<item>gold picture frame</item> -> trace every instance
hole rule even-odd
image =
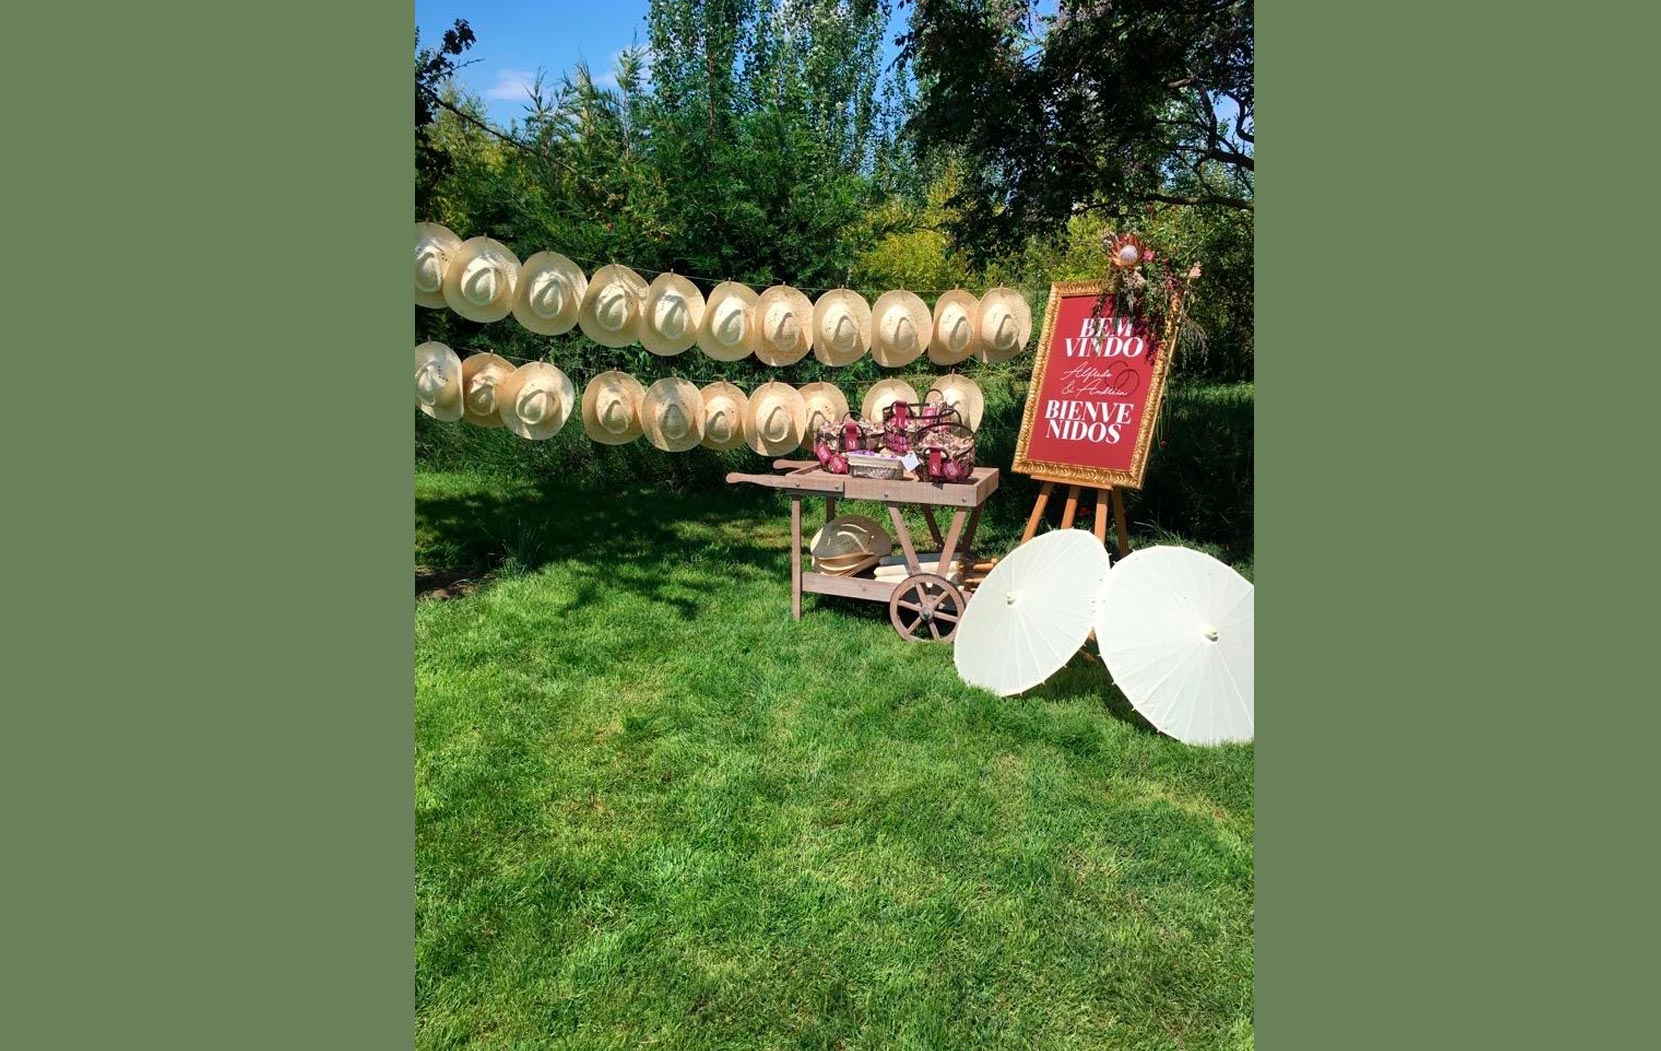
[[[1059,304],[1062,298],[1089,294],[1100,295],[1117,290],[1116,278],[1052,283],[1044,316],[1018,437],[1012,470],[1029,475],[1041,481],[1106,488],[1141,488],[1153,435],[1160,409],[1170,363],[1174,353],[1182,303],[1181,287],[1172,293],[1159,352],[1154,365],[1129,469],[1110,469],[1034,459],[1028,455],[1029,441],[1037,409],[1037,399],[1047,369]]]

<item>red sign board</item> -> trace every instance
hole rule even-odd
[[[1013,465],[1015,470],[1049,480],[1105,486],[1140,487],[1167,371],[1167,347],[1155,348],[1144,317],[1115,317],[1112,295],[1103,295],[1103,281],[1052,285]]]

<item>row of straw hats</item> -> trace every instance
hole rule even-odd
[[[445,343],[426,342],[415,348],[415,397],[422,412],[442,421],[463,420],[483,428],[506,427],[521,437],[538,441],[556,435],[574,414],[579,414],[588,437],[605,444],[626,444],[644,436],[654,447],[672,453],[700,446],[725,451],[746,445],[759,454],[773,456],[811,447],[822,423],[838,423],[849,413],[849,402],[835,385],[815,382],[798,389],[780,382],[764,383],[749,394],[724,380],[701,388],[681,378],[660,379],[647,388],[625,373],[610,370],[595,377],[578,398],[574,384],[561,370],[546,361],[515,365],[495,353],[478,353],[463,360]],[[936,397],[955,408],[969,428],[978,429],[984,409],[983,393],[971,379],[955,374],[938,378],[922,400],[911,386],[895,378],[877,382],[863,396],[862,416],[879,421],[885,407],[897,401],[915,403]]]
[[[415,302],[430,308],[448,307],[469,320],[491,323],[512,314],[528,331],[556,336],[578,326],[588,338],[609,348],[639,344],[659,356],[674,356],[697,346],[709,357],[726,362],[754,356],[772,367],[794,364],[810,351],[826,366],[848,366],[869,351],[881,367],[902,367],[926,352],[935,364],[955,364],[971,358],[995,362],[1013,357],[1027,345],[1032,327],[1030,306],[1017,290],[998,286],[979,298],[961,289],[942,294],[931,310],[917,294],[900,290],[886,292],[872,304],[848,288],[827,291],[815,302],[795,288],[778,284],[759,293],[737,282],[722,282],[706,297],[685,277],[665,272],[649,283],[631,268],[616,263],[602,267],[589,279],[572,260],[556,252],[539,252],[522,262],[504,244],[483,236],[464,241],[439,223],[416,223]]]

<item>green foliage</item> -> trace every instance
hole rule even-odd
[[[963,187],[954,199],[962,214],[953,228],[958,241],[980,253],[1010,250],[1035,232],[1056,232],[1081,208],[1104,209],[1111,215],[1127,204],[1152,201],[1205,203],[1247,210],[1252,208],[1254,73],[1253,6],[1249,1],[1216,3],[1197,0],[1062,0],[1054,14],[1038,16],[1036,0],[917,0],[901,55],[915,66],[920,94],[907,128],[919,144],[960,154],[967,162]]]
[[[1189,748],[1152,731],[1084,657],[1021,699],[999,699],[958,681],[949,647],[901,642],[877,605],[809,596],[801,622],[789,620],[786,505],[761,491],[666,495],[657,487],[578,488],[421,472],[416,495],[418,559],[477,578],[511,560],[511,568],[463,599],[419,602],[415,619],[415,965],[417,1048],[1246,1048],[1252,1046],[1253,747]]]
[[[482,106],[443,76],[472,42],[471,30],[417,55],[418,94],[432,119],[418,130],[418,217],[441,221],[465,237],[488,232],[522,256],[555,248],[590,271],[610,261],[695,275],[706,293],[714,280],[732,278],[760,288],[779,280],[812,289],[846,284],[873,296],[889,288],[928,290],[1006,284],[1022,289],[1040,318],[1051,281],[1098,277],[1108,270],[1101,237],[1113,230],[1139,230],[1155,250],[1205,270],[1187,309],[1197,328],[1178,353],[1176,381],[1249,380],[1252,374],[1251,214],[1234,209],[1132,201],[1076,212],[1055,228],[1036,226],[1003,250],[970,254],[971,201],[984,176],[972,153],[944,141],[904,140],[897,129],[938,88],[924,77],[914,104],[908,79],[881,66],[882,39],[892,11],[877,0],[653,0],[643,41],[619,58],[615,87],[602,86],[584,65],[554,78],[539,77],[509,142],[487,130]],[[580,385],[599,371],[617,367],[647,381],[674,373],[701,384],[723,378],[749,389],[769,379],[835,382],[853,400],[883,374],[869,357],[850,367],[829,370],[810,358],[784,371],[754,361],[720,364],[695,351],[663,360],[638,347],[608,350],[574,332],[556,337],[533,335],[510,320],[482,326],[444,310],[414,308],[417,340],[442,339],[463,353],[488,348],[518,360],[553,360]],[[435,463],[492,465],[542,478],[657,478],[670,487],[718,484],[720,473],[756,462],[748,453],[666,457],[643,445],[619,450],[586,441],[575,426],[553,442],[532,443],[420,420],[417,451]],[[1008,415],[989,411],[987,440],[1007,464],[1031,358],[1024,356],[1000,365],[965,364],[958,369],[976,380]],[[923,361],[900,375],[922,391],[940,370]]]

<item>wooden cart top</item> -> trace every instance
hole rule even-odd
[[[826,472],[817,461],[778,460],[772,465],[784,473],[776,474],[728,473],[727,483],[749,483],[783,490],[800,495],[822,495],[846,499],[925,504],[941,506],[978,507],[999,487],[1000,475],[996,467],[978,467],[974,469],[971,482],[947,483],[903,479],[889,480],[854,477]]]

